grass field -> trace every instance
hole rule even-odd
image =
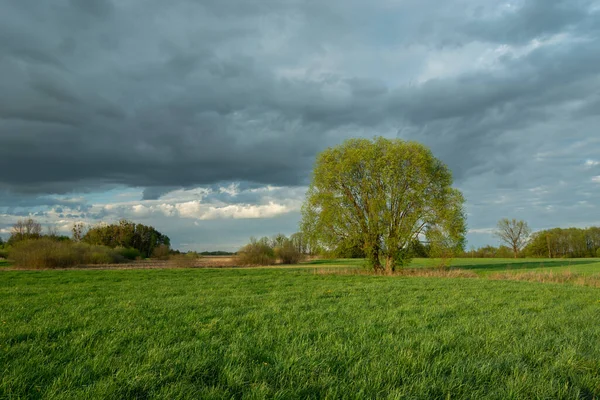
[[[457,279],[315,274],[311,268],[295,269],[215,269],[67,271],[3,271],[0,276],[0,398],[460,398],[600,398],[600,289],[580,286],[477,279]]]
[[[589,274],[596,274],[600,273],[600,259],[596,258],[584,259],[517,259],[511,258],[503,259],[481,258],[456,258],[451,261],[451,268],[473,271],[479,275],[484,276],[495,273],[502,272],[526,272],[530,271],[545,272],[556,272],[569,271],[574,273]],[[327,259],[308,262],[303,265],[319,267],[354,267],[359,268],[364,265],[364,261],[360,259]],[[440,260],[436,259],[418,258],[411,263],[410,268],[422,268],[435,267],[440,264]]]

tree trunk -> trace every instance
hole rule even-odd
[[[387,255],[386,258],[386,267],[385,265],[386,272],[391,273],[395,271],[395,260],[393,256]]]

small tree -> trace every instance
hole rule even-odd
[[[85,226],[82,222],[78,222],[73,225],[73,226],[71,230],[72,232],[72,240],[75,242],[81,242],[82,239],[85,235]]]
[[[531,234],[531,230],[526,222],[522,220],[510,219],[505,218],[498,221],[497,229],[494,234],[498,237],[512,249],[515,258],[517,258],[520,251],[526,245]]]

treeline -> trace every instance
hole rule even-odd
[[[487,245],[476,249],[472,249],[463,253],[459,255],[460,257],[477,258],[513,258],[514,254],[513,250],[506,246],[502,245],[497,247],[489,245]]]
[[[49,268],[66,267],[89,264],[109,264],[150,257],[163,258],[169,257],[171,251],[169,238],[152,227],[123,220],[115,224],[103,224],[87,228],[81,223],[73,225],[71,237],[60,235],[54,230],[50,229],[45,235],[40,224],[31,218],[24,220],[20,220],[12,227],[10,237],[6,243],[0,242],[0,257],[12,259],[17,266],[36,268]]]
[[[568,258],[600,257],[600,227],[592,227],[584,229],[576,228],[556,228],[537,232],[532,235],[528,243],[523,250],[523,254],[528,257]]]

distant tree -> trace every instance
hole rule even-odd
[[[312,247],[322,246],[329,249],[335,249],[343,242],[360,244],[374,270],[394,271],[398,263],[407,263],[406,250],[412,241],[424,235],[430,243],[448,245],[453,252],[463,248],[466,228],[462,194],[452,187],[452,177],[448,167],[435,157],[427,147],[415,142],[407,142],[397,139],[377,138],[371,141],[367,139],[351,139],[336,147],[327,149],[318,156],[312,179],[302,211],[302,230]]]
[[[75,242],[80,242],[85,234],[85,226],[82,222],[78,222],[73,225],[73,226],[71,230],[72,234],[72,240]]]
[[[31,218],[22,220],[18,220],[13,226],[11,230],[11,235],[8,241],[9,244],[12,245],[23,240],[38,239],[42,237],[42,227],[40,223]]]
[[[517,258],[522,248],[526,245],[530,235],[531,235],[531,230],[526,222],[522,220],[510,219],[505,218],[498,221],[497,229],[494,234],[498,237],[512,249],[515,258]]]

